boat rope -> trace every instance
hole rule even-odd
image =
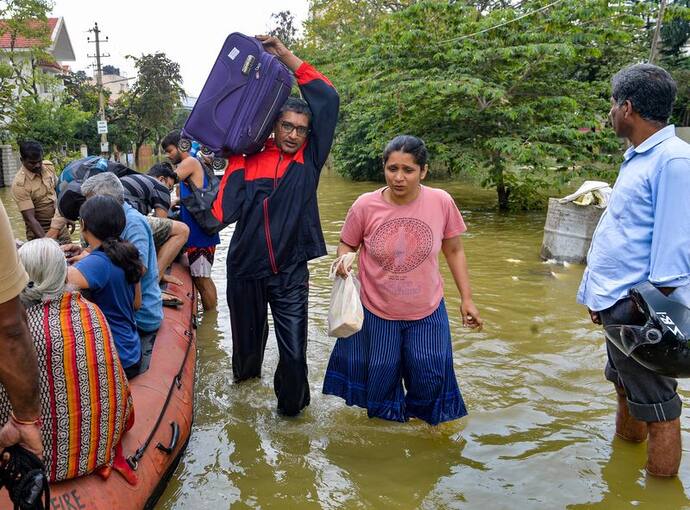
[[[138,468],[138,464],[148,447],[160,425],[167,409],[175,389],[180,389],[182,385],[181,379],[193,342],[194,333],[190,330],[186,330],[185,335],[188,339],[188,341],[184,356],[179,369],[173,379],[163,406],[157,420],[145,442],[138,448],[134,454],[127,458],[127,462],[134,471]],[[192,298],[191,317],[191,328],[196,330],[197,324],[195,310],[196,306],[195,293],[190,296]]]

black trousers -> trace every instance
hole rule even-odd
[[[287,268],[279,274],[260,279],[247,280],[234,278],[228,272],[227,298],[230,312],[233,349],[232,357],[233,375],[236,382],[260,376],[268,334],[268,324],[267,305],[270,305],[279,351],[279,361],[274,377],[274,388],[278,403],[278,411],[286,415],[295,415],[310,403],[310,396],[306,358],[307,336],[308,288],[309,274],[306,261]]]

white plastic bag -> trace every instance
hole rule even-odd
[[[351,270],[346,279],[336,275],[336,270],[341,261],[349,271],[354,261],[356,255],[353,251],[338,257],[331,265],[329,276],[333,283],[328,319],[328,332],[329,336],[341,338],[349,337],[360,330],[363,324],[364,314],[359,294],[359,283]]]

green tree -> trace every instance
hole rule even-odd
[[[7,36],[10,41],[9,47],[0,49],[0,60],[4,62],[3,68],[0,72],[0,86],[2,86],[2,76],[11,75],[11,80],[4,81],[5,87],[9,84],[14,91],[14,100],[24,96],[29,96],[37,103],[40,99],[40,91],[55,85],[57,81],[41,71],[41,65],[53,63],[55,59],[46,51],[51,44],[47,15],[52,8],[52,2],[48,0],[1,0],[0,5],[0,36]],[[19,48],[15,46],[20,39],[30,39],[33,43],[31,48]],[[5,107],[5,115],[11,107],[11,103],[3,103]]]
[[[36,101],[28,96],[20,99],[14,115],[7,127],[16,140],[31,139],[40,141],[47,153],[60,151],[65,147],[72,150],[77,148],[82,141],[77,137],[77,133],[81,126],[88,118],[89,114],[81,110],[78,106],[53,100],[42,100]]]
[[[155,143],[172,128],[176,110],[179,108],[184,93],[179,64],[171,60],[162,52],[136,57],[127,57],[134,60],[137,71],[137,79],[132,89],[121,95],[113,110],[112,122],[120,132],[120,136],[135,144],[137,157],[140,146],[147,142]]]
[[[309,16],[304,24],[306,33],[304,42],[306,46],[316,48],[320,51],[333,50],[337,51],[341,43],[361,36],[365,36],[377,25],[381,18],[391,13],[398,12],[415,3],[415,0],[362,0],[358,1],[344,0],[309,0]]]
[[[546,186],[545,174],[555,172],[564,180],[582,171],[594,171],[613,163],[609,154],[619,146],[610,130],[602,130],[609,108],[609,78],[615,70],[638,59],[646,50],[640,30],[643,24],[639,6],[595,0],[565,0],[555,6],[545,0],[528,0],[506,7],[500,3],[419,1],[399,11],[382,13],[366,37],[350,37],[340,43],[339,58],[324,50],[321,65],[343,95],[341,120],[333,155],[337,170],[358,180],[380,177],[380,153],[386,141],[396,134],[407,133],[423,137],[431,150],[434,172],[445,171],[455,176],[471,169],[484,176],[484,184],[496,188],[500,208],[541,206],[539,191]]]
[[[271,14],[271,21],[273,26],[269,31],[269,35],[278,37],[286,46],[291,47],[293,46],[296,40],[297,29],[295,26],[295,19],[293,14],[288,10]]]
[[[110,65],[107,65],[103,66],[102,71],[104,75],[120,75],[120,69],[114,66]]]
[[[91,81],[84,71],[69,72],[63,76],[64,88],[63,101],[87,113],[85,119],[77,129],[76,138],[82,143],[86,144],[90,154],[100,153],[100,136],[97,132],[97,122],[100,118],[99,109],[99,94],[97,86]],[[108,100],[110,93],[108,89],[104,88],[104,93],[106,109],[106,118],[112,118],[112,108]],[[112,142],[112,133],[109,133],[109,137]]]
[[[674,109],[673,122],[679,125],[686,126],[690,125],[690,89],[687,84],[690,77],[690,57],[685,53],[690,37],[690,0],[677,0],[669,3],[665,13],[664,20],[661,29],[661,65],[668,69],[674,77],[678,85],[678,96]]]
[[[65,100],[79,105],[84,111],[91,112],[97,112],[99,107],[99,95],[97,86],[93,84],[84,71],[79,71],[75,72],[70,72],[62,76],[65,90]],[[107,100],[109,94],[108,89],[104,89],[104,93]]]

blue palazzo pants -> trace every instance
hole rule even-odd
[[[453,366],[451,339],[447,312],[443,299],[438,308],[430,315],[422,319],[409,321],[388,320],[378,317],[365,308],[362,330],[350,337],[337,340],[330,358],[322,393],[342,397],[347,404],[366,408],[370,417],[403,422],[414,416],[433,425],[465,416],[467,412],[457,383]]]

